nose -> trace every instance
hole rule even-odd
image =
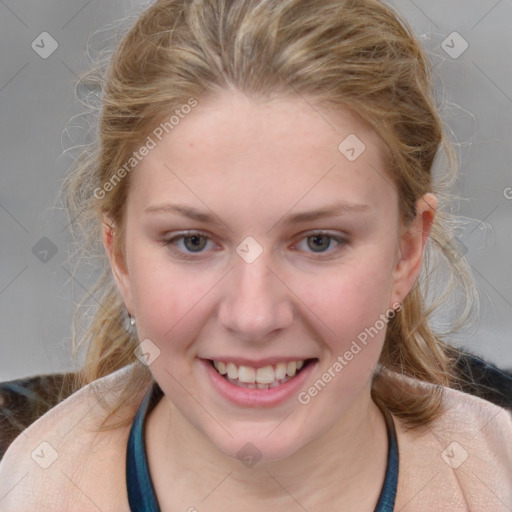
[[[236,338],[249,342],[266,342],[278,332],[290,325],[293,319],[293,305],[291,301],[291,293],[276,274],[269,266],[269,262],[265,250],[254,262],[248,263],[236,254],[235,259],[235,267],[229,274],[224,283],[223,293],[218,315],[220,324]]]

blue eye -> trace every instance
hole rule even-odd
[[[185,249],[192,251],[189,253],[185,252],[181,249],[177,249],[181,252],[186,256],[188,254],[201,253],[206,244],[208,237],[198,232],[192,232],[189,234],[181,234],[170,238],[163,241],[164,245],[169,246],[176,243],[176,241],[183,241]]]
[[[195,259],[193,254],[203,254],[209,240],[208,236],[199,232],[188,232],[179,234],[170,238],[162,240],[162,243],[167,246],[174,252],[178,253],[182,258]],[[310,252],[317,254],[321,257],[325,254],[329,255],[338,249],[342,249],[349,241],[343,237],[333,235],[322,231],[317,232],[313,232],[300,239],[300,242],[311,240],[312,243],[307,243],[307,247],[312,251],[302,249],[306,252]],[[330,250],[333,240],[337,245],[334,250]]]
[[[314,232],[303,238],[301,240],[311,241],[311,243],[307,243],[307,248],[312,249],[312,253],[321,255],[326,254],[330,254],[336,250],[336,249],[328,251],[331,246],[333,240],[338,245],[337,249],[341,248],[348,243],[347,239],[324,232],[320,231],[318,232]]]

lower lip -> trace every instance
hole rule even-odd
[[[318,361],[311,362],[302,369],[294,378],[279,386],[269,389],[253,389],[237,386],[231,383],[216,371],[209,360],[199,359],[200,363],[207,373],[214,388],[225,398],[236,405],[244,407],[272,407],[281,404],[292,397],[297,396],[306,381],[316,366]]]

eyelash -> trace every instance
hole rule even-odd
[[[176,242],[176,241],[197,236],[205,237],[209,241],[211,241],[207,235],[201,232],[192,231],[190,232],[183,233],[162,240],[162,244],[174,252],[178,253],[183,259],[194,260],[198,259],[194,254],[201,255],[205,251],[200,251],[196,253],[184,252],[172,245]],[[347,238],[333,235],[331,233],[319,230],[307,233],[306,235],[299,239],[299,242],[306,239],[321,236],[325,236],[339,244],[337,248],[331,251],[326,252],[310,253],[317,255],[321,259],[327,259],[332,253],[343,249],[349,243]]]

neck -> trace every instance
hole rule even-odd
[[[150,469],[154,485],[160,502],[175,506],[177,502],[176,489],[180,489],[180,495],[184,495],[183,489],[188,489],[189,501],[198,504],[211,491],[208,502],[227,503],[236,503],[238,499],[246,511],[248,502],[254,503],[255,510],[261,510],[263,505],[298,507],[297,503],[307,509],[306,503],[315,508],[322,505],[331,507],[337,499],[349,510],[372,510],[378,498],[386,471],[388,446],[386,425],[382,412],[371,399],[367,388],[344,416],[321,437],[306,445],[284,460],[258,463],[249,467],[219,451],[202,433],[193,427],[164,396],[147,418],[146,439]]]

